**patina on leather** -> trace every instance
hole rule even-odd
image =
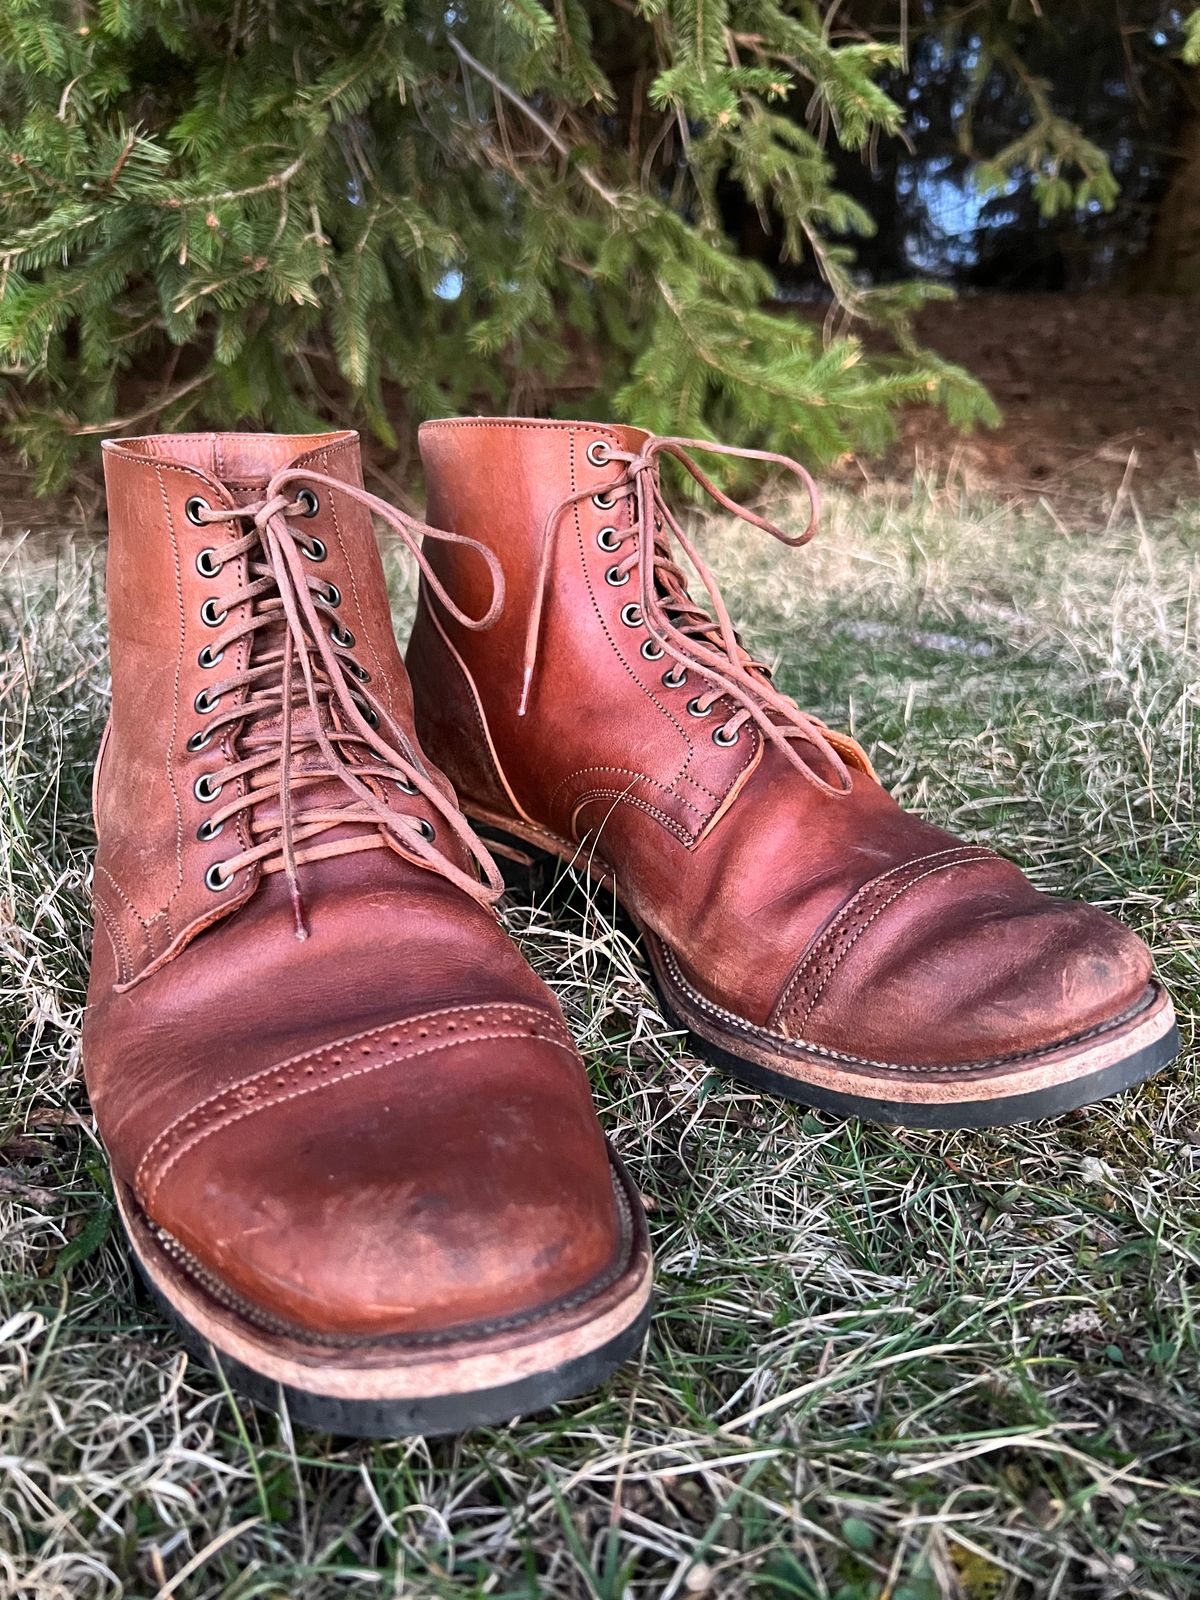
[[[1039,894],[1012,863],[903,811],[879,783],[858,744],[795,707],[742,645],[721,596],[662,479],[664,461],[678,461],[725,510],[795,546],[812,534],[818,509],[814,484],[800,465],[783,461],[809,492],[810,520],[795,536],[721,493],[695,461],[696,451],[724,449],[627,427],[513,418],[427,423],[420,434],[433,521],[489,546],[502,564],[507,600],[494,629],[471,634],[426,585],[408,655],[422,739],[445,765],[469,814],[613,871],[623,903],[661,947],[661,968],[731,1036],[747,1027],[782,1043],[793,1040],[870,1065],[935,1073],[1024,1056],[1103,1027],[1145,1002],[1151,965],[1144,944],[1099,910]],[[426,557],[458,608],[476,609],[486,597],[482,570],[461,552],[427,542]]]
[[[500,884],[490,857],[463,820],[448,781],[426,761],[413,730],[411,690],[396,645],[371,513],[381,515],[414,551],[420,534],[470,557],[483,598],[477,610],[449,610],[464,631],[489,623],[502,598],[495,558],[391,510],[362,490],[357,436],[334,431],[317,437],[203,434],[110,442],[104,449],[110,517],[108,576],[113,708],[95,778],[97,923],[83,1047],[88,1085],[118,1186],[155,1237],[164,1237],[223,1305],[241,1307],[253,1325],[317,1339],[496,1337],[610,1285],[623,1269],[631,1228],[579,1060],[555,1002],[502,930],[492,909]]]

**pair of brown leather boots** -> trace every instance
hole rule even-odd
[[[590,1387],[638,1345],[648,1314],[652,1260],[637,1192],[599,1130],[583,1066],[555,1002],[496,921],[502,880],[476,828],[528,855],[543,851],[612,883],[639,932],[665,1015],[735,1077],[815,1106],[925,1127],[977,1126],[1058,1112],[1143,1080],[1176,1053],[1173,1013],[1141,942],[1097,910],[1041,896],[1011,863],[901,812],[855,743],[799,710],[748,652],[664,489],[659,466],[672,456],[727,510],[795,545],[800,542],[716,490],[692,457],[696,444],[603,424],[477,419],[426,424],[421,437],[433,527],[417,523],[363,491],[356,436],[184,435],[106,444],[113,709],[96,772],[96,930],[85,1038],[87,1081],[112,1162],[118,1206],[142,1271],[187,1340],[248,1394],[331,1431],[371,1435],[455,1430],[542,1406]],[[393,525],[421,566],[421,597],[405,669],[394,636],[371,513]]]

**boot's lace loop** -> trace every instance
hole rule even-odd
[[[850,793],[853,769],[874,777],[868,758],[854,740],[829,728],[773,686],[769,667],[751,657],[740,642],[713,575],[668,504],[661,486],[660,457],[675,458],[719,507],[795,549],[809,541],[817,530],[821,500],[814,480],[801,464],[781,454],[678,437],[648,435],[636,454],[606,444],[588,449],[591,465],[621,464],[620,476],[601,490],[579,489],[556,505],[546,519],[527,633],[519,714],[526,712],[537,661],[541,627],[557,531],[565,512],[589,497],[603,511],[627,500],[632,502],[628,527],[604,527],[602,548],[620,556],[604,574],[609,585],[622,587],[638,572],[642,620],[658,652],[647,659],[669,656],[673,664],[661,680],[670,688],[682,685],[690,668],[708,683],[688,704],[693,717],[706,717],[724,696],[737,708],[713,732],[718,745],[733,744],[745,723],[752,722],[806,779],[833,795]],[[703,451],[781,466],[801,480],[809,499],[810,513],[805,530],[796,536],[725,494],[694,461],[691,451]],[[671,552],[674,540],[703,584],[711,612],[690,596],[686,574]]]
[[[272,476],[260,501],[231,508],[211,508],[201,501],[189,501],[188,519],[198,524],[247,523],[247,532],[205,555],[205,576],[244,556],[248,562],[247,580],[204,615],[215,634],[201,653],[201,664],[214,670],[214,681],[196,699],[206,723],[191,745],[200,750],[225,731],[239,733],[238,759],[197,780],[197,797],[215,803],[225,785],[246,778],[246,791],[215,810],[202,826],[201,837],[214,838],[237,813],[248,814],[254,843],[210,870],[206,880],[216,892],[227,887],[239,870],[260,861],[265,872],[284,871],[290,888],[298,938],[308,936],[297,870],[303,862],[390,844],[402,857],[440,874],[482,903],[495,903],[504,885],[492,858],[456,806],[424,770],[408,740],[365,686],[370,677],[348,654],[354,636],[336,620],[341,594],[313,568],[324,548],[293,521],[313,515],[315,484],[360,502],[399,533],[436,596],[464,628],[491,627],[503,606],[503,573],[495,554],[477,541],[423,524],[366,491],[308,468],[286,467]],[[420,547],[421,538],[468,546],[487,564],[493,583],[491,604],[483,617],[468,616],[449,597]],[[393,811],[384,799],[386,785],[427,800],[484,875],[482,881],[433,846],[435,831],[427,820]],[[297,804],[304,792],[334,777],[348,793],[341,803]],[[244,640],[251,642],[244,667],[223,677],[215,675],[224,654]],[[246,620],[221,628],[231,612],[248,605]],[[320,837],[350,824],[364,829],[336,839]],[[262,816],[264,801],[277,801],[278,815]]]

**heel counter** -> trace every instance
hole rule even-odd
[[[413,692],[415,726],[419,741],[430,760],[452,781],[460,803],[469,810],[473,803],[492,814],[517,815],[519,810],[500,769],[480,702],[466,667],[441,626],[422,587],[405,661]]]

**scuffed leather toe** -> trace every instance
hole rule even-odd
[[[315,1336],[413,1335],[505,1323],[588,1291],[620,1265],[623,1238],[605,1143],[595,1120],[582,1067],[558,1019],[531,1007],[495,1005],[435,1013],[322,1048],[212,1098],[160,1139],[138,1171],[138,1197],[147,1214],[239,1299]]]
[[[1014,866],[991,853],[966,847],[934,864],[914,863],[878,877],[858,893],[811,945],[782,993],[772,1025],[790,1037],[877,1062],[920,1066],[979,1065],[1032,1052],[1083,1035],[1123,1016],[1144,997],[1151,972],[1150,954],[1140,940],[1107,915],[1087,905],[1040,895]]]

